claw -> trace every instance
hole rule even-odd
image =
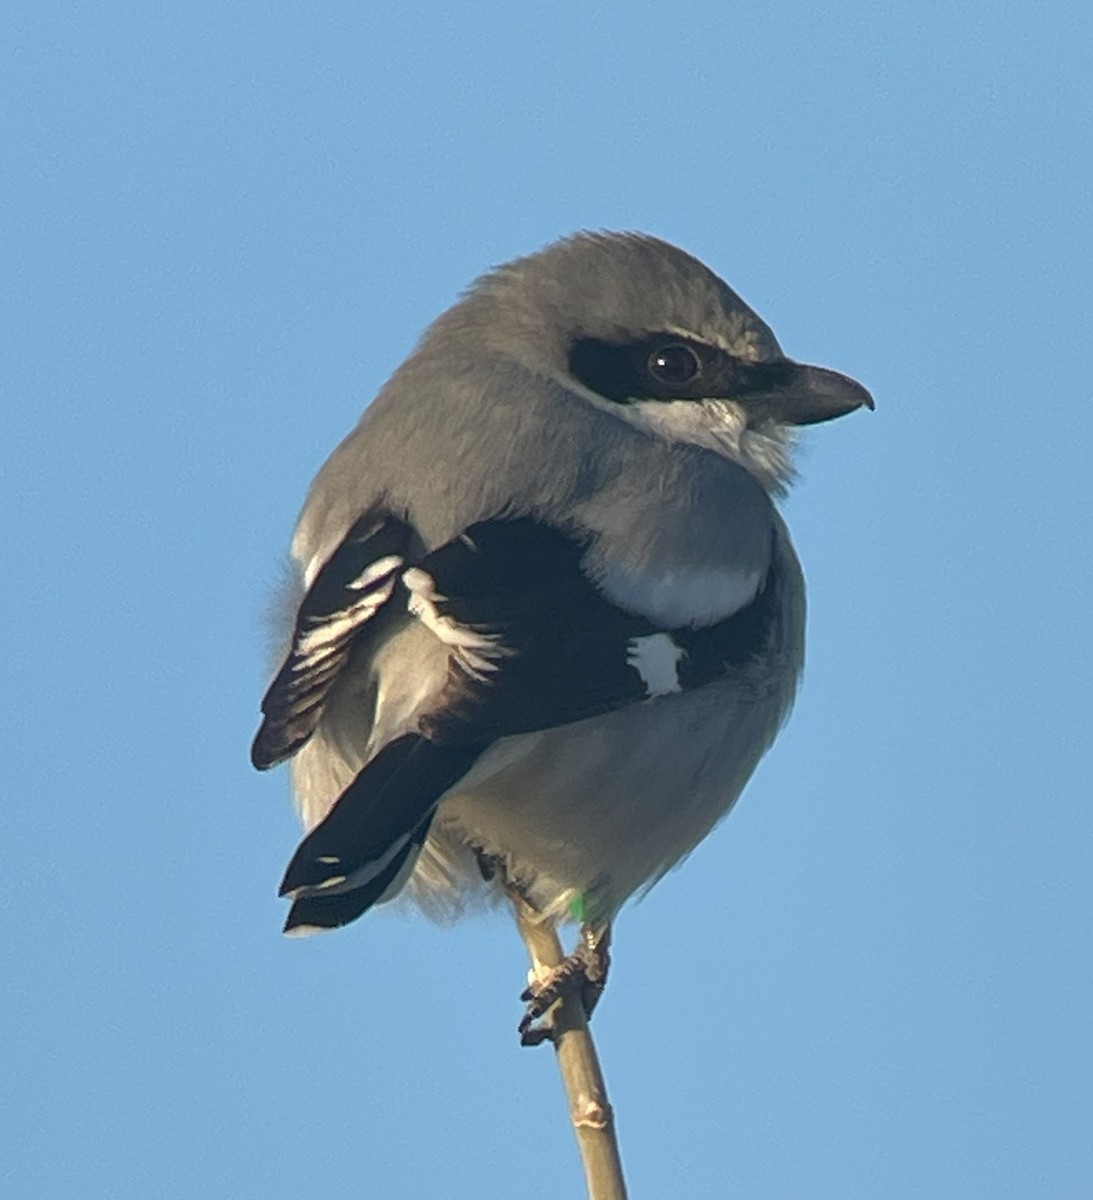
[[[527,1009],[518,1027],[522,1046],[535,1046],[546,1040],[553,1040],[554,1030],[548,1015],[551,1008],[561,999],[574,994],[579,995],[586,1018],[590,1018],[605,988],[610,961],[610,927],[606,925],[584,925],[581,930],[581,942],[574,952],[541,979],[533,979],[521,994],[521,999],[527,1003]],[[535,1023],[545,1016],[549,1018],[541,1024]]]

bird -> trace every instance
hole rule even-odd
[[[804,657],[805,584],[779,502],[793,480],[796,430],[874,405],[867,389],[846,375],[786,358],[769,326],[713,271],[684,250],[646,233],[582,231],[486,272],[433,323],[317,473],[291,540],[299,591],[283,659],[265,695],[251,762],[262,771],[289,759],[304,834],[279,888],[291,902],[284,932],[299,935],[340,927],[401,894],[440,920],[458,917],[478,900],[510,900],[535,922],[578,925],[578,944],[559,969],[529,986],[520,1037],[532,1045],[536,1022],[567,989],[578,987],[589,1012],[606,981],[611,931],[621,908],[679,864],[731,809],[792,707]]]

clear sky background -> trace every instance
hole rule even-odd
[[[254,774],[247,755],[268,670],[263,619],[309,478],[430,320],[482,269],[581,227],[643,229],[679,243],[718,270],[771,324],[789,354],[851,373],[873,389],[878,408],[809,432],[788,516],[810,583],[810,661],[795,716],[732,816],[685,864],[619,920],[613,980],[595,1021],[634,1197],[1084,1199],[1093,1194],[1090,703],[1091,191],[1091,16],[1088,4],[435,3],[57,5],[9,3],[0,18],[2,511],[5,525],[4,608],[0,1193],[51,1198],[548,1197],[581,1195],[580,1172],[550,1051],[517,1047],[523,947],[501,916],[445,930],[385,910],[329,938],[283,940],[276,884],[298,837],[285,773]]]

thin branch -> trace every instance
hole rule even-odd
[[[585,1171],[589,1200],[625,1200],[627,1196],[612,1109],[608,1100],[606,1086],[578,988],[567,993],[545,1015],[568,1102],[571,1119]],[[553,923],[544,921],[521,901],[516,900],[517,925],[524,941],[536,976],[544,975],[564,961],[565,956]]]

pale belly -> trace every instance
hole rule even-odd
[[[412,886],[427,904],[430,887],[450,886],[452,876],[474,870],[468,844],[501,861],[508,878],[517,882],[537,907],[554,916],[566,916],[577,899],[590,919],[610,919],[632,893],[652,883],[693,849],[730,809],[779,728],[792,696],[792,686],[770,689],[760,696],[752,689],[721,683],[686,694],[674,695],[558,729],[504,739],[485,753],[469,774],[443,800]]]

